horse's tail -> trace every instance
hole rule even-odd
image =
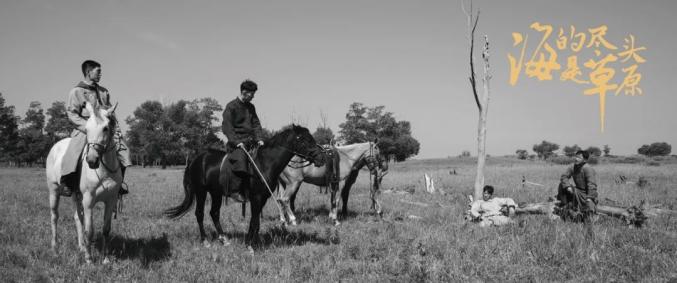
[[[190,172],[192,161],[186,168],[184,174],[183,182],[184,190],[184,198],[182,202],[178,206],[174,207],[168,209],[164,211],[165,216],[171,219],[175,219],[181,217],[186,214],[193,204],[195,199],[195,192],[192,187]]]

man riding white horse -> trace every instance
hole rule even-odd
[[[77,194],[73,194],[75,209],[74,217],[77,230],[77,237],[80,250],[85,253],[85,259],[88,263],[92,262],[91,248],[93,237],[93,211],[96,203],[103,202],[105,206],[103,216],[103,245],[104,263],[109,261],[106,256],[108,239],[111,229],[111,217],[116,207],[122,182],[121,166],[118,157],[115,141],[115,133],[111,131],[117,127],[116,122],[112,117],[117,104],[107,110],[93,107],[89,102],[85,102],[85,108],[89,115],[84,126],[86,149],[82,154],[84,161],[78,165],[79,174],[77,179],[73,181],[74,187],[78,188]],[[51,245],[53,250],[57,250],[57,227],[59,212],[60,191],[63,191],[64,184],[60,182],[63,162],[67,157],[65,154],[73,138],[65,138],[56,143],[50,150],[46,160],[46,176],[50,202],[52,236]]]
[[[81,69],[84,76],[84,80],[80,82],[70,91],[67,102],[67,112],[69,120],[77,127],[70,134],[71,139],[61,164],[61,175],[60,182],[64,185],[59,193],[63,196],[71,196],[73,192],[77,191],[78,172],[77,171],[80,157],[86,144],[86,123],[91,113],[86,109],[85,104],[88,103],[95,109],[101,109],[105,110],[111,108],[110,95],[107,89],[99,85],[102,74],[101,66],[98,62],[91,60],[86,60],[81,64]],[[128,149],[122,137],[122,134],[118,124],[114,129],[108,129],[115,132],[114,137],[117,155],[119,161],[121,166],[121,172],[124,180],[126,167],[132,166]],[[120,194],[124,194],[128,193],[127,189],[121,188]],[[116,119],[114,115],[110,119]]]

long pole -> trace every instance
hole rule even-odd
[[[267,182],[265,177],[261,172],[252,158],[249,153],[244,146],[244,145],[240,144],[239,147],[243,150],[253,166],[262,180],[264,184],[269,191],[271,195],[274,199],[280,213],[283,213],[282,209],[279,203],[278,199],[273,193],[273,192]]]

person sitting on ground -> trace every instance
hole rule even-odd
[[[473,202],[469,211],[469,213],[473,220],[478,221],[481,227],[497,226],[514,223],[514,222],[510,217],[514,216],[516,204],[512,198],[493,198],[494,190],[493,186],[488,185],[483,188],[483,199]],[[508,217],[503,212],[504,208],[508,208]]]
[[[595,213],[598,196],[597,189],[597,179],[595,170],[587,163],[589,156],[589,152],[584,150],[579,150],[574,157],[575,161],[574,165],[568,167],[566,171],[561,177],[557,197],[559,201],[558,208],[558,213],[564,220],[581,221],[588,221]],[[574,182],[573,184],[568,181],[571,177]]]

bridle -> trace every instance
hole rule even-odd
[[[116,147],[112,143],[114,139],[114,132],[113,127],[109,125],[109,131],[107,143],[105,145],[100,143],[92,142],[87,142],[85,154],[85,157],[88,153],[89,149],[92,148],[99,154],[99,161],[102,166],[108,171],[112,173],[116,172],[120,169],[121,165],[118,163],[114,168],[105,163],[103,156],[110,151]]]
[[[381,165],[380,157],[380,153],[376,152],[376,146],[378,146],[374,143],[370,142],[369,154],[368,155],[364,157],[366,164],[371,173],[377,176],[379,167],[380,163]]]

